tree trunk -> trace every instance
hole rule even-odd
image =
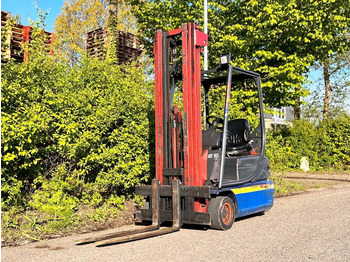
[[[119,1],[117,0],[109,0],[108,11],[109,9],[109,16],[108,23],[109,21],[109,26],[116,26],[118,11],[118,7]]]
[[[323,74],[325,86],[325,93],[323,111],[323,119],[325,120],[327,119],[329,115],[329,111],[330,105],[332,88],[330,82],[329,62],[329,60],[325,60],[323,64]]]
[[[117,37],[118,33],[117,29],[118,13],[118,8],[120,0],[109,0],[108,3],[109,16],[108,19],[108,28],[110,40],[110,46],[109,57],[116,63],[118,63],[118,58],[117,54],[118,46],[118,42]]]
[[[295,88],[295,92],[297,93],[297,97],[295,98],[294,113],[294,119],[296,120],[300,119],[301,115],[300,99],[300,95],[298,94],[300,90],[300,88]]]

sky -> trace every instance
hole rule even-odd
[[[46,30],[49,31],[53,31],[53,25],[55,20],[57,16],[61,11],[61,9],[64,3],[64,0],[1,0],[1,10],[4,11],[10,12],[13,17],[18,13],[21,17],[21,24],[26,25],[30,25],[28,18],[34,21],[38,21],[38,17],[35,3],[37,3],[38,7],[44,11],[50,11],[45,21],[47,25]]]

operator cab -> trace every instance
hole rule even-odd
[[[230,65],[230,54],[226,54],[224,59],[220,59],[221,63],[218,68],[206,71],[202,71],[202,84],[204,88],[204,110],[206,122],[206,127],[203,131],[203,150],[208,150],[207,168],[208,172],[208,179],[212,186],[219,188],[242,184],[248,182],[253,182],[265,179],[269,176],[269,164],[265,154],[265,132],[262,94],[259,74]]]

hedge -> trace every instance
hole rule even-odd
[[[300,159],[307,156],[311,170],[331,170],[350,171],[350,115],[340,115],[335,118],[317,124],[307,120],[302,120],[294,121],[291,127],[287,126],[280,127],[274,132],[267,132],[267,147],[266,154],[270,160],[272,169],[277,170],[283,170],[298,169],[300,165]]]
[[[14,206],[21,206],[27,209],[36,209],[51,213],[70,212],[82,204],[99,207],[106,203],[119,208],[127,197],[133,196],[133,185],[148,181],[150,177],[150,160],[152,149],[151,131],[154,116],[152,114],[153,84],[145,78],[142,67],[135,64],[120,66],[104,61],[86,58],[78,65],[73,67],[54,61],[48,57],[40,55],[25,63],[17,64],[12,62],[2,65],[1,130],[2,146],[1,173],[2,210],[5,211]]]

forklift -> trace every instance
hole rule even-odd
[[[145,226],[138,226],[134,229],[94,238],[85,239],[75,244],[83,244],[95,242],[98,247],[152,237],[177,231],[185,224],[200,225],[218,230],[229,230],[236,219],[254,214],[263,214],[273,206],[274,198],[274,186],[270,176],[269,162],[265,155],[265,133],[263,99],[259,74],[230,65],[231,55],[226,53],[220,57],[220,64],[216,69],[201,71],[201,50],[208,42],[208,36],[202,32],[195,23],[185,23],[178,29],[167,31],[158,30],[155,35],[154,44],[155,86],[155,156],[156,176],[151,185],[140,185],[135,188],[136,194],[146,197],[144,207],[136,209],[134,219],[136,223],[149,224]],[[255,112],[250,112],[250,116],[235,118],[230,109],[232,94],[240,94],[245,92],[255,100]],[[222,112],[211,110],[212,103],[209,96],[213,93],[217,96],[224,98]],[[174,105],[175,91],[180,91],[182,106]],[[160,226],[173,223],[169,228]],[[247,106],[244,110],[251,111],[252,107]],[[221,90],[226,90],[221,94],[216,94]]]

